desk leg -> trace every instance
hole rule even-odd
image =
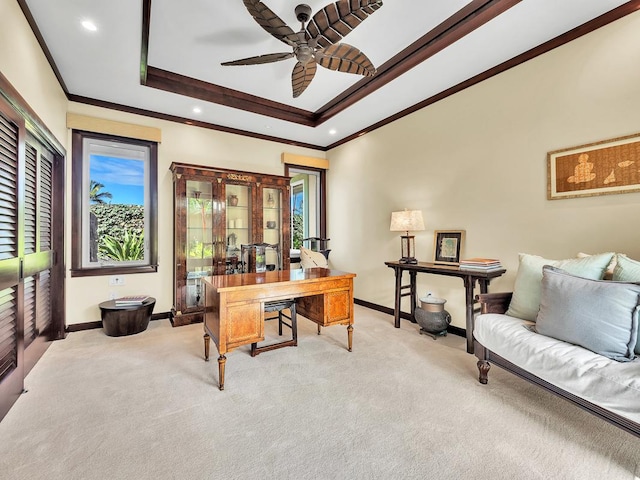
[[[210,337],[206,332],[204,335],[204,349],[205,361],[209,361],[210,347]]]
[[[401,291],[402,275],[403,271],[399,268],[395,268],[396,283],[395,284],[395,299],[394,320],[394,324],[395,328],[400,328],[400,323],[401,301]]]
[[[220,391],[224,390],[224,378],[225,372],[226,356],[224,355],[220,355],[218,359],[219,367],[219,389]]]
[[[348,351],[351,352],[352,352],[352,348],[353,330],[353,325],[351,324],[349,324],[347,328],[348,338]]]
[[[488,288],[490,281],[489,279],[478,279],[480,287],[480,291],[483,295],[484,294],[488,293]]]
[[[476,279],[469,276],[464,277],[464,281],[466,296],[466,333],[467,353],[473,353],[473,335],[474,313],[474,290]]]

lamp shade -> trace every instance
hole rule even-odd
[[[391,219],[390,231],[421,231],[425,230],[425,227],[421,210],[403,210],[405,211],[392,212]]]

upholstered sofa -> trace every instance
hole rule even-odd
[[[497,365],[563,398],[635,435],[640,437],[640,344],[638,340],[638,325],[640,314],[640,263],[621,255],[601,254],[583,258],[559,261],[528,255],[521,255],[513,293],[480,294],[481,314],[476,318],[474,328],[474,352],[478,359],[479,381],[486,385],[491,364]],[[612,281],[602,279],[613,259],[615,266],[610,273]]]

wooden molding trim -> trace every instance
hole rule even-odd
[[[145,86],[183,95],[226,106],[256,113],[282,120],[307,126],[316,126],[313,112],[301,109],[236,90],[178,74],[147,65]]]
[[[326,147],[326,150],[330,150],[415,112],[501,73],[536,57],[568,43],[626,16],[640,9],[640,0],[633,0],[567,32],[483,72],[399,112],[365,128]]]
[[[281,163],[291,165],[309,167],[322,169],[327,170],[329,169],[329,160],[324,158],[312,157],[308,156],[304,156],[283,152],[281,155]]]
[[[518,3],[522,0],[474,0],[440,24],[394,56],[378,68],[376,75],[361,80],[320,108],[316,113],[316,125],[323,123],[370,94],[389,83],[408,71],[493,19]]]
[[[69,325],[66,328],[66,332],[69,333],[87,330],[94,329],[103,328],[102,321],[95,321],[91,322],[86,322]],[[171,319],[171,312],[162,312],[152,315],[150,320],[153,321],[163,319]]]
[[[140,71],[142,85],[183,95],[307,126],[316,127],[395,79],[404,73],[523,0],[474,0],[428,33],[393,57],[379,68],[375,76],[363,79],[339,95],[315,112],[308,111],[236,90],[164,70],[148,65],[146,53],[149,49],[149,35],[144,33],[149,31],[151,18],[151,0],[143,0],[142,38]]]
[[[4,75],[0,71],[0,97],[4,98],[12,107],[24,120],[28,131],[41,141],[50,147],[58,154],[64,157],[66,155],[66,151],[62,144],[46,126],[40,118]]]
[[[177,123],[209,129],[226,133],[236,134],[241,136],[253,138],[312,149],[326,151],[327,149],[321,146],[279,137],[271,136],[234,128],[191,119],[128,106],[81,96],[73,95],[69,95],[70,101],[133,114],[162,120]]]
[[[72,113],[67,113],[67,128],[105,134],[156,142],[161,143],[161,131],[159,128],[143,126],[93,117]]]

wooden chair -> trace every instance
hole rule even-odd
[[[325,257],[328,260],[331,249],[327,249],[327,244],[330,239],[326,238],[314,237],[309,237],[302,240],[304,242],[309,242],[309,249],[313,251],[321,252]]]
[[[264,307],[265,313],[270,313],[277,312],[277,316],[265,317],[265,321],[278,319],[278,334],[282,337],[283,325],[291,329],[292,335],[291,339],[271,344],[260,346],[256,343],[252,343],[251,348],[251,356],[254,357],[260,353],[279,348],[290,346],[297,346],[297,332],[296,299],[295,298],[266,302]],[[279,244],[257,243],[259,244],[247,244],[241,245],[241,260],[243,263],[243,271],[253,273],[260,273],[266,271],[266,257],[267,249],[271,249],[275,251],[276,258],[275,269],[278,270],[281,268],[281,261]],[[291,313],[288,315],[284,312],[288,310]]]

